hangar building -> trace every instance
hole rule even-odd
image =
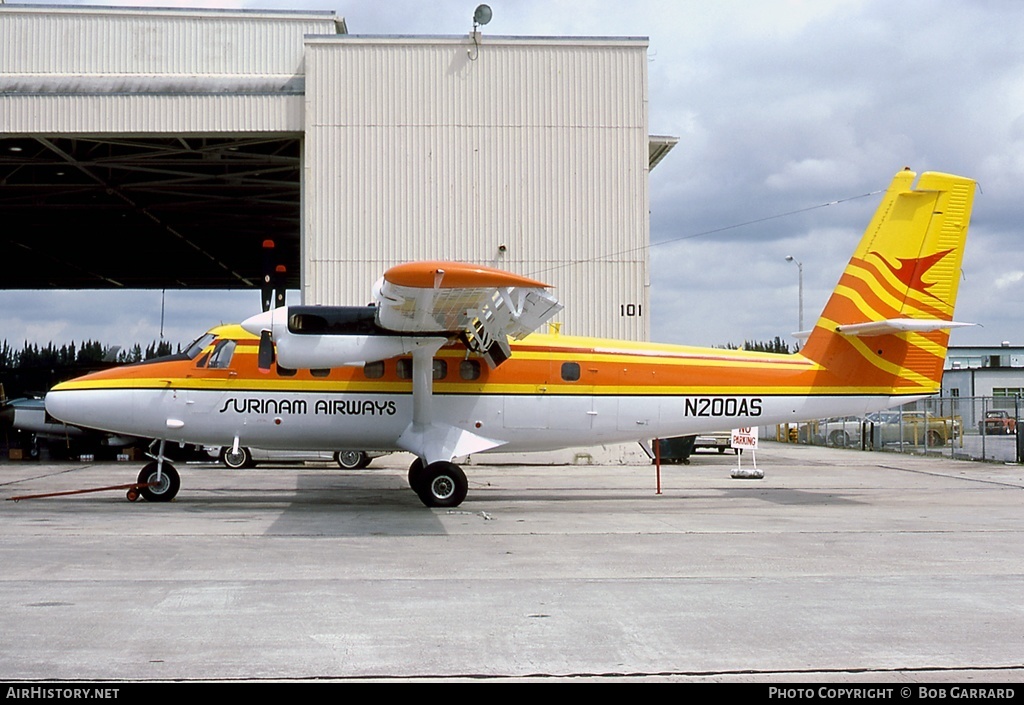
[[[0,256],[5,265],[4,288],[238,288],[258,286],[263,270],[261,243],[271,237],[305,303],[364,304],[376,279],[390,265],[416,259],[453,259],[502,267],[552,283],[567,309],[560,315],[566,333],[641,339],[648,337],[649,171],[677,140],[648,136],[647,40],[643,38],[497,37],[475,32],[453,37],[353,35],[333,12],[140,9],[5,4],[0,6]]]

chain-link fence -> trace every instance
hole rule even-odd
[[[834,418],[768,429],[764,435],[781,441],[869,450],[919,453],[934,452],[957,458],[1018,463],[1024,461],[1024,432],[1020,428],[1021,415],[1024,410],[1020,397],[933,397],[912,404],[859,417]]]

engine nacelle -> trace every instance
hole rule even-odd
[[[275,344],[278,364],[291,369],[322,369],[350,365],[359,365],[384,360],[405,354],[425,345],[436,345],[446,338],[438,336],[397,335],[377,325],[374,307],[290,306],[268,311],[249,318],[241,324],[244,329],[256,335],[269,330]]]
[[[383,360],[410,353],[428,341],[433,342],[438,338],[395,336],[359,336],[318,335],[312,336],[287,333],[281,336],[275,335],[278,365],[294,369],[322,369],[350,365],[359,365]]]

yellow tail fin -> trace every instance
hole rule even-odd
[[[895,395],[931,394],[939,391],[950,328],[962,325],[952,321],[975,186],[972,179],[935,172],[924,173],[914,187],[915,173],[908,170],[897,173],[801,353],[842,378],[843,383],[867,393],[889,393]]]

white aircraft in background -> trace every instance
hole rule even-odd
[[[267,310],[237,326],[216,327],[178,356],[90,374],[58,385],[46,396],[47,411],[61,421],[122,434],[198,444],[262,448],[409,451],[417,456],[408,473],[409,484],[427,507],[456,507],[466,497],[468,482],[454,458],[490,450],[530,451],[670,437],[718,430],[862,414],[938,393],[949,335],[953,314],[975,186],[971,179],[939,173],[898,172],[801,352],[787,355],[533,333],[562,308],[542,282],[501,270],[455,262],[418,262],[391,267],[374,290],[374,305],[361,307],[291,306]],[[176,496],[181,479],[162,454],[137,476],[143,497],[166,502]]]

